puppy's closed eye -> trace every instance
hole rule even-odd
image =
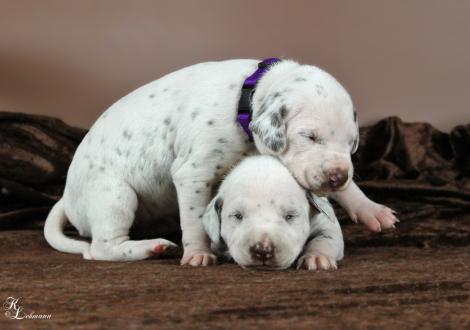
[[[300,135],[308,139],[310,142],[315,143],[321,143],[321,140],[318,135],[314,132],[308,131],[310,132],[301,132]]]

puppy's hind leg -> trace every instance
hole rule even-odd
[[[90,258],[96,260],[121,261],[140,260],[155,256],[159,256],[171,249],[177,248],[175,243],[164,239],[129,240],[129,231],[133,223],[138,204],[138,199],[133,189],[124,182],[112,181],[108,180],[107,182],[99,185],[99,187],[94,186],[93,192],[89,195],[87,215],[91,224],[92,240],[90,251]]]

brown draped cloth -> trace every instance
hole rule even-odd
[[[369,197],[378,202],[385,203],[398,211],[402,220],[422,218],[435,218],[444,219],[451,216],[468,215],[470,211],[470,124],[455,127],[450,133],[444,133],[425,123],[404,123],[399,118],[389,117],[370,127],[361,128],[361,143],[354,157],[356,181]],[[72,127],[55,118],[15,113],[0,112],[0,229],[40,228],[50,207],[61,197],[69,164],[76,148],[87,131]],[[344,213],[338,210],[340,217],[344,219]]]

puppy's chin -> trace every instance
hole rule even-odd
[[[267,271],[277,271],[284,270],[290,267],[290,265],[284,266],[273,265],[263,264],[259,263],[261,264],[249,264],[245,265],[239,264],[243,269],[248,270]]]
[[[346,190],[351,182],[350,178],[345,184],[340,187],[336,188],[332,188],[327,181],[320,184],[313,184],[306,187],[304,185],[303,188],[314,193],[316,195],[320,197],[327,197],[331,194],[335,192],[340,192]]]
[[[263,270],[263,271],[267,270],[269,271],[284,270],[290,267],[291,263],[287,264],[283,263],[282,264],[278,264],[277,262],[271,260],[266,262],[264,262],[256,260],[238,260],[234,258],[234,260],[238,265],[244,269],[249,270]]]

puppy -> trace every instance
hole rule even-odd
[[[184,251],[181,263],[195,266],[208,265],[216,260],[201,222],[202,214],[209,203],[214,189],[228,170],[249,153],[260,153],[275,156],[288,168],[302,187],[321,195],[333,195],[354,220],[358,219],[374,230],[392,227],[396,219],[390,209],[369,200],[352,181],[353,169],[350,154],[357,148],[358,136],[356,116],[351,99],[345,89],[330,75],[319,68],[286,60],[271,65],[258,82],[252,98],[252,120],[250,126],[254,139],[253,144],[237,120],[237,110],[243,83],[258,67],[257,60],[231,60],[197,64],[169,74],[136,90],[114,104],[95,122],[77,149],[69,169],[63,196],[50,212],[44,228],[45,237],[51,246],[61,251],[80,254],[89,259],[112,260],[137,260],[160,254],[175,244],[161,238],[139,241],[129,240],[129,229],[138,224],[149,224],[160,229],[165,219],[172,219],[181,226]],[[82,235],[92,239],[91,244],[72,240],[63,235],[62,228],[68,220]]]
[[[255,267],[264,267],[272,269],[286,269],[302,254],[298,261],[298,268],[302,267],[311,270],[337,269],[336,261],[342,259],[344,245],[341,230],[332,208],[325,198],[315,198],[315,205],[321,204],[321,212],[310,206],[306,192],[296,181],[287,168],[274,158],[269,156],[255,156],[247,158],[234,168],[223,181],[216,196],[211,201],[202,219],[204,227],[211,239],[214,251],[225,252],[244,268]]]

